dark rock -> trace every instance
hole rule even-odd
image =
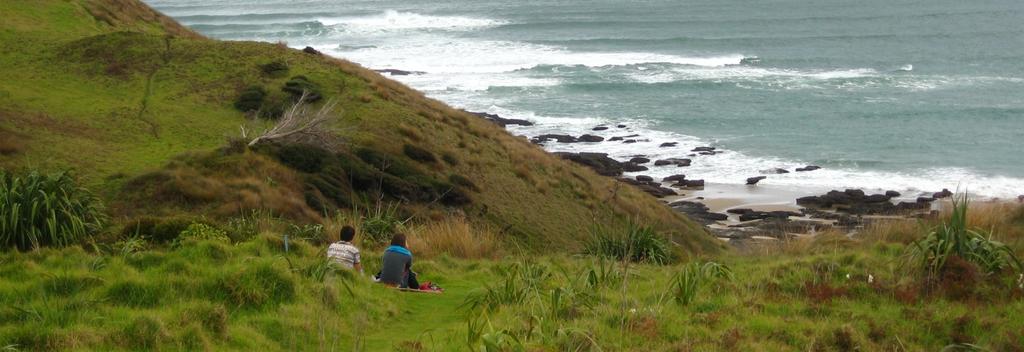
[[[619,128],[626,128],[627,126],[623,124],[620,124],[615,127]]]
[[[754,177],[751,177],[746,179],[746,184],[749,185],[754,185],[758,183],[758,182],[767,178],[766,176],[758,176]]]
[[[373,70],[379,73],[387,73],[392,76],[396,76],[415,75],[423,74],[426,72],[416,71],[409,71],[394,69],[380,69],[376,70]]]
[[[735,209],[730,209],[726,211],[727,213],[736,214],[744,214],[748,213],[753,212],[753,210],[748,208],[733,208]]]
[[[765,219],[769,217],[769,214],[764,212],[748,212],[750,213],[741,214],[738,219],[742,222]]]
[[[670,158],[668,159],[656,160],[654,165],[656,166],[675,165],[679,167],[691,166],[691,159],[681,158]]]
[[[698,179],[700,180],[684,180],[679,183],[683,185],[683,187],[690,188],[700,188],[704,187],[705,183],[703,179]]]
[[[650,162],[651,160],[647,158],[641,157],[636,157],[632,158],[628,161],[637,164],[644,164]]]
[[[620,176],[624,171],[621,163],[611,158],[605,153],[578,153],[558,152],[553,155],[590,167],[599,174],[606,176]]]
[[[702,223],[706,224],[710,224],[716,221],[727,220],[729,215],[709,212],[709,208],[702,203],[689,201],[677,201],[668,205],[677,211],[681,212]]]
[[[700,152],[697,154],[702,155],[715,155],[719,153],[720,152],[714,151],[703,151],[705,152]]]
[[[610,128],[606,126],[598,126],[591,129],[594,131],[600,131],[607,130]]]
[[[953,193],[947,189],[943,189],[942,191],[934,193],[933,198],[940,199],[949,197],[953,195]]]
[[[717,148],[713,147],[709,147],[703,146],[701,147],[697,147],[691,150],[693,152],[708,152],[713,151]]]
[[[674,147],[679,143],[677,142],[668,142],[664,143],[663,143],[658,147]]]
[[[924,210],[930,208],[930,204],[926,202],[899,202],[896,206],[897,211],[907,211]]]
[[[503,118],[498,115],[494,114],[490,114],[485,112],[474,112],[466,111],[466,112],[488,120],[497,124],[505,128],[508,125],[514,125],[531,126],[535,124],[531,121],[519,119],[509,119]]]
[[[705,214],[705,217],[712,220],[719,221],[727,220],[729,215],[718,213],[709,212]]]
[[[889,190],[885,192],[885,195],[891,198],[893,198],[901,196],[901,193],[893,190]]]
[[[312,47],[308,46],[306,46],[302,51],[307,54],[316,55],[322,55],[322,53]]]
[[[672,181],[679,182],[685,180],[686,175],[678,174],[677,175],[673,175],[666,177],[661,181],[664,182],[674,182]]]
[[[615,136],[616,137],[612,137],[607,141],[619,141],[623,140],[623,137]]]
[[[820,169],[822,167],[811,165],[795,169],[795,171],[801,172],[812,171]]]
[[[653,182],[653,177],[645,175],[638,175],[634,178],[638,181],[647,182]]]
[[[660,198],[668,196],[678,195],[677,192],[669,188],[663,187],[660,183],[649,181],[643,181],[638,179],[646,176],[638,176],[637,180],[625,178],[620,178],[619,180],[637,187],[642,191],[656,197]]]
[[[849,216],[845,216],[838,219],[834,225],[842,227],[854,227],[858,226],[863,222],[858,218]]]
[[[865,192],[863,190],[855,189],[847,189],[843,192],[845,193],[851,197],[856,198],[862,198],[865,196]]]
[[[647,167],[630,162],[620,164],[625,172],[636,172],[647,171],[648,169]]]
[[[863,198],[863,202],[868,203],[876,203],[887,202],[889,201],[891,197],[881,194],[872,194],[874,195],[870,195]]]
[[[935,198],[931,197],[918,197],[916,200],[917,203],[929,203],[935,201]]]
[[[545,134],[532,138],[533,141],[545,142],[549,140],[555,140],[560,143],[575,143],[579,141],[577,138],[569,135],[555,134]]]
[[[623,143],[628,144],[637,143],[638,141],[634,139],[629,139],[624,141],[623,142]]]
[[[785,169],[779,168],[771,168],[773,169],[760,170],[760,173],[765,174],[784,174],[789,173],[789,171]]]
[[[600,142],[604,141],[604,138],[599,136],[594,135],[584,134],[577,139],[581,142]]]
[[[790,217],[797,217],[802,216],[802,214],[797,212],[789,211],[772,211],[767,213],[770,215],[768,216],[776,218],[787,219]]]
[[[832,204],[818,196],[807,196],[805,197],[801,197],[796,199],[796,203],[803,206],[822,207],[827,207]]]

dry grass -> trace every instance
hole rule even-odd
[[[1019,251],[1024,248],[1024,205],[1002,201],[971,203],[968,213],[968,227],[977,228],[991,231],[995,239],[1002,241]],[[910,243],[919,239],[926,234],[927,230],[950,216],[950,209],[946,209],[938,218],[931,219],[882,221],[876,222],[855,237],[870,242]]]
[[[455,257],[471,259],[498,258],[501,254],[501,242],[496,234],[488,229],[474,228],[465,218],[458,216],[450,216],[445,219],[412,228],[409,232],[409,246],[418,256],[433,257],[444,254]]]
[[[24,148],[24,144],[16,137],[12,135],[6,133],[2,130],[0,130],[0,155],[12,155],[21,152]]]
[[[302,222],[319,222],[322,218],[306,204],[303,192],[303,184],[295,172],[263,156],[252,153],[247,153],[227,157],[187,155],[162,169],[139,177],[129,182],[123,191],[123,196],[113,207],[116,214],[130,216],[138,214],[159,214],[170,209],[189,212],[195,212],[218,217],[229,217],[247,213],[254,210],[268,211],[275,215]]]

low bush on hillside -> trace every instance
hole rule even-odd
[[[180,245],[188,241],[201,241],[208,240],[227,243],[231,241],[227,235],[226,231],[213,226],[201,223],[193,223],[180,233],[175,241],[175,245]]]
[[[608,257],[618,260],[628,260],[636,262],[644,262],[658,264],[666,264],[673,260],[668,241],[652,228],[633,224],[624,232],[605,231],[599,230],[594,232],[592,237],[585,250],[588,254]]]
[[[389,243],[394,234],[404,229],[404,225],[408,220],[408,218],[402,218],[399,213],[399,204],[395,203],[391,204],[385,204],[379,201],[376,206],[369,210],[362,220],[363,241],[372,245],[380,245]]]
[[[6,248],[13,247],[23,250],[33,249],[45,246],[64,246],[77,243],[81,240],[98,232],[102,227],[106,219],[100,201],[87,189],[78,185],[74,178],[68,172],[59,172],[51,174],[32,172],[25,174],[16,174],[0,170],[0,247]]]
[[[323,97],[320,87],[316,84],[310,81],[307,77],[299,75],[291,78],[286,82],[282,88],[283,91],[291,95],[296,101],[300,100],[304,102],[311,103],[321,100]]]
[[[403,153],[411,159],[419,162],[428,163],[435,163],[437,160],[435,156],[429,151],[420,147],[415,146],[410,144],[405,144],[403,147]]]
[[[251,86],[242,91],[234,103],[234,107],[240,111],[245,112],[256,111],[262,108],[267,92],[263,87],[257,86]]]
[[[286,76],[289,70],[289,66],[285,63],[281,61],[271,61],[273,62],[266,63],[259,66],[261,72],[265,75],[272,77],[281,77]]]

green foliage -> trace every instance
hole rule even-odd
[[[700,262],[692,262],[685,265],[680,271],[676,273],[671,282],[669,291],[674,301],[682,305],[688,305],[693,302],[699,291],[704,287],[720,279],[733,280],[733,273],[727,266],[713,262],[698,263]]]
[[[320,224],[304,224],[300,225],[296,224],[290,224],[287,232],[292,238],[305,240],[319,244],[326,242],[325,239],[324,227]]]
[[[250,86],[241,92],[239,96],[233,104],[235,108],[243,112],[255,111],[260,110],[264,103],[264,99],[267,94],[266,90],[260,86]]]
[[[315,102],[322,99],[322,93],[320,87],[316,84],[310,81],[307,77],[299,75],[300,76],[295,76],[289,79],[282,88],[283,91],[291,95],[296,100],[301,98],[306,93],[306,102]]]
[[[953,198],[953,212],[949,220],[945,221],[934,228],[922,239],[915,242],[908,248],[908,258],[911,263],[919,268],[928,280],[934,280],[940,277],[950,258],[954,256],[975,264],[986,274],[993,274],[1006,269],[1012,269],[1020,272],[1023,268],[1021,262],[1007,245],[993,239],[990,231],[969,228],[967,222],[967,216],[969,201],[968,194],[964,193]]]
[[[399,203],[384,204],[383,202],[378,202],[375,207],[368,212],[363,218],[361,228],[363,236],[363,240],[368,243],[376,245],[388,243],[391,239],[393,235],[403,228],[408,219],[402,219],[399,215]]]
[[[165,342],[170,336],[164,324],[159,318],[146,315],[135,317],[124,329],[123,335],[128,345],[140,349],[153,349]]]
[[[271,77],[281,77],[286,76],[289,70],[289,66],[285,63],[281,61],[273,61],[268,63],[260,65],[260,71],[264,74]]]
[[[498,284],[487,283],[483,289],[469,295],[461,306],[470,310],[479,310],[483,312],[495,311],[504,305],[516,305],[523,304],[529,297],[538,297],[541,290],[551,275],[547,268],[534,262],[528,261],[523,261],[504,267],[499,267],[495,276]]]
[[[155,285],[135,279],[126,279],[120,280],[109,285],[106,291],[106,295],[109,300],[114,303],[132,307],[152,307],[157,305],[163,297],[163,290]]]
[[[130,236],[117,241],[112,245],[112,249],[118,254],[123,257],[128,257],[133,256],[146,249],[147,247],[147,242],[140,236]]]
[[[449,175],[449,180],[452,184],[469,189],[474,191],[478,191],[480,190],[475,183],[466,177],[456,174]]]
[[[322,148],[316,146],[303,144],[288,144],[281,146],[274,151],[275,157],[283,164],[297,170],[308,173],[316,173],[321,171],[330,155],[327,151]]]
[[[0,169],[0,248],[14,247],[25,250],[47,246],[66,246],[76,243],[100,230],[106,218],[99,200],[83,187],[79,186],[67,171],[46,175],[36,172],[31,172],[25,175],[17,175]]]
[[[175,245],[180,245],[188,241],[204,241],[209,240],[221,242],[230,242],[230,239],[225,231],[210,225],[202,223],[192,223],[183,231],[179,235],[175,241]]]
[[[237,272],[228,275],[222,282],[229,301],[240,307],[251,308],[261,308],[265,306],[289,302],[296,297],[296,283],[294,278],[287,272],[267,262],[257,262]]]
[[[595,231],[592,238],[585,248],[587,254],[607,257],[619,260],[629,260],[635,262],[644,262],[656,264],[665,264],[671,262],[672,254],[667,240],[657,233],[650,227],[631,224],[625,233],[601,231]]]
[[[420,147],[414,145],[408,144],[403,145],[403,153],[409,158],[419,162],[428,163],[435,163],[437,160],[435,156],[429,151]]]

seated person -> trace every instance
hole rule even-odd
[[[327,257],[337,264],[341,267],[355,270],[362,274],[363,270],[361,265],[359,249],[352,244],[355,234],[355,229],[350,226],[344,226],[340,232],[340,241],[331,244],[327,250]]]
[[[398,233],[393,236],[391,244],[385,251],[382,258],[382,266],[381,271],[378,276],[379,282],[396,286],[400,288],[408,288],[419,289],[419,285],[414,274],[411,270],[412,260],[412,254],[407,248],[405,234]]]

